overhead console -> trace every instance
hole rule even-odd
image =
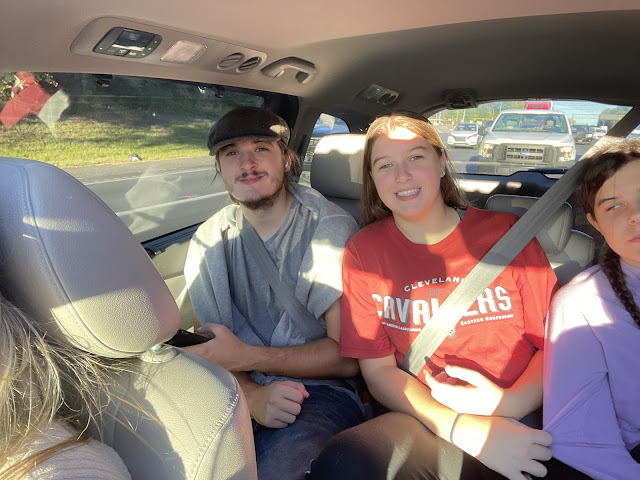
[[[162,39],[160,35],[148,32],[120,27],[115,27],[111,29],[93,49],[93,52],[100,54],[118,56],[130,58],[142,58],[148,56],[159,46]]]
[[[160,27],[140,23],[130,20],[112,17],[104,17],[92,21],[79,33],[72,43],[71,52],[81,55],[108,55],[129,61],[163,65],[171,64],[178,65],[188,65],[197,69],[220,72],[235,75],[247,73],[266,63],[267,56],[264,52],[204,37],[175,31]]]
[[[93,20],[75,37],[70,50],[77,55],[102,56],[110,56],[116,59],[147,64],[186,66],[193,69],[237,75],[261,71],[263,75],[288,81],[294,79],[297,83],[306,85],[313,80],[317,72],[314,64],[303,59],[292,57],[276,59],[267,65],[267,54],[264,52],[208,38],[124,19],[113,17],[106,17]]]

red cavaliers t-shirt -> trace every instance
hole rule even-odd
[[[378,358],[394,354],[400,366],[410,344],[448,296],[484,255],[517,220],[516,216],[506,213],[480,210],[470,207],[454,231],[443,240],[433,245],[414,244],[402,234],[391,217],[368,226],[352,237],[346,248],[343,263],[343,294],[341,304],[341,326],[340,351],[343,356],[359,358]],[[534,238],[477,300],[431,357],[428,365],[435,375],[447,364],[463,366],[480,372],[503,388],[511,386],[524,371],[536,350],[543,349],[545,320],[551,296],[557,280],[538,241]],[[424,382],[424,368],[418,378]]]

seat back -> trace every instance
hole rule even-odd
[[[574,276],[593,264],[595,246],[593,240],[589,235],[573,229],[573,211],[571,205],[565,202],[557,211],[553,213],[545,224],[538,232],[536,237],[547,255],[550,265],[554,270],[561,286],[568,283]],[[530,197],[498,194],[492,196],[486,201],[485,209],[510,212],[519,216],[523,215],[538,199],[534,197]]]
[[[119,218],[96,196],[76,179],[51,165],[27,160],[0,158],[0,271],[3,293],[44,328],[48,334],[63,342],[102,357],[128,359],[128,369],[113,376],[128,398],[110,400],[107,414],[100,425],[91,425],[92,434],[112,447],[119,453],[134,479],[252,479],[257,477],[250,415],[244,398],[236,380],[229,372],[188,352],[160,344],[175,334],[180,322],[178,309],[167,287],[145,252]]]
[[[337,134],[326,136],[320,139],[315,149],[312,162],[310,175],[312,187],[322,193],[326,198],[340,206],[352,215],[358,224],[362,225],[363,216],[361,199],[362,195],[362,158],[365,138],[365,134]]]

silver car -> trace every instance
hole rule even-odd
[[[505,110],[500,113],[489,132],[485,136],[479,149],[478,162],[478,173],[486,173],[506,175],[519,171],[541,168],[568,168],[574,163],[576,155],[575,143],[565,113],[552,110]]]
[[[456,147],[460,146],[476,148],[481,140],[480,132],[476,123],[459,123],[450,133],[447,139],[447,143],[449,146]]]

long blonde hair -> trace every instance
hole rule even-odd
[[[457,175],[450,162],[443,143],[433,125],[423,116],[416,112],[404,111],[398,111],[379,117],[373,121],[366,134],[363,158],[363,209],[365,224],[369,224],[392,215],[389,209],[381,200],[371,176],[371,156],[373,144],[378,137],[388,135],[396,129],[406,129],[424,138],[440,153],[445,156],[445,174],[440,183],[440,189],[445,205],[452,207],[463,207],[468,205],[464,191],[460,188]]]
[[[89,437],[85,432],[90,422],[101,421],[109,398],[120,397],[119,388],[107,373],[108,370],[123,371],[122,359],[108,365],[107,360],[59,342],[46,335],[37,324],[0,294],[0,471],[4,480],[21,479],[38,464],[64,449],[72,448],[88,441]],[[35,453],[9,466],[8,458],[26,448],[38,433],[47,430],[57,418],[62,418],[77,429],[78,434],[54,446]],[[78,400],[72,406],[69,399]]]

